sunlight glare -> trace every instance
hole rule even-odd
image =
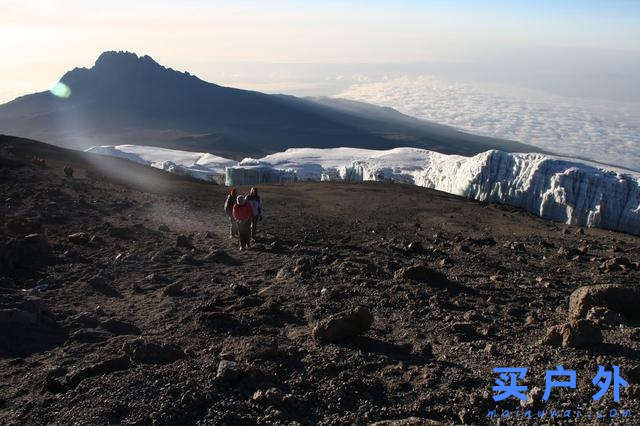
[[[67,85],[62,82],[57,82],[48,90],[54,95],[61,98],[68,98],[71,94],[71,90]]]

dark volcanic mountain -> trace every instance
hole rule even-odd
[[[47,91],[21,97],[0,107],[0,133],[30,137],[73,148],[129,143],[189,150],[206,151],[233,157],[262,155],[292,147],[336,147],[343,146],[380,149],[408,146],[431,149],[445,153],[473,154],[493,148],[509,151],[540,151],[535,147],[511,141],[481,137],[406,116],[392,109],[338,99],[305,99],[282,95],[271,95],[221,86],[203,81],[192,75],[161,66],[150,57],[126,52],[104,52],[91,69],[77,68],[66,73],[61,79],[72,91],[68,98],[57,97]]]

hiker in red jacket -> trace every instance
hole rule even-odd
[[[233,207],[233,217],[237,222],[240,244],[240,250],[247,249],[249,245],[250,241],[251,224],[253,216],[253,211],[251,205],[245,201],[245,197],[240,195],[237,199],[236,203]]]

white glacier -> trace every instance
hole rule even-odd
[[[224,184],[225,168],[236,165],[236,161],[213,155],[209,153],[202,153],[136,145],[119,145],[117,146],[98,146],[90,148],[85,152],[122,158],[131,161],[177,174],[189,176],[198,179]]]
[[[605,228],[640,235],[640,173],[605,166],[580,160],[539,154],[518,154],[492,150],[470,157],[450,155],[414,148],[398,148],[386,151],[348,148],[317,149],[313,148],[294,148],[256,160],[247,159],[240,163],[212,155],[129,145],[90,148],[89,152],[116,156],[198,178],[205,178],[209,174],[251,167],[256,162],[290,174],[293,170],[299,180],[391,181],[418,185],[482,201],[502,203],[518,207],[542,217],[570,224]],[[181,170],[172,170],[173,165],[180,166]]]

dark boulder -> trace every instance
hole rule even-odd
[[[635,287],[612,284],[603,284],[601,285],[584,286],[577,289],[571,294],[569,305],[569,314],[572,319],[584,318],[591,308],[596,307],[601,307],[609,309],[631,318],[639,315],[637,307],[640,305],[640,287]]]
[[[155,342],[146,340],[142,338],[137,338],[123,343],[122,351],[133,361],[145,363],[170,363],[185,357],[185,355],[182,349],[175,345]]]
[[[312,334],[316,342],[322,344],[338,342],[367,332],[373,323],[374,318],[369,309],[363,306],[358,307],[338,313],[320,321],[314,328]]]
[[[591,321],[580,319],[582,320],[574,320],[565,324],[554,326],[548,329],[547,333],[540,343],[544,345],[570,347],[585,348],[602,343],[602,334],[600,329]]]

